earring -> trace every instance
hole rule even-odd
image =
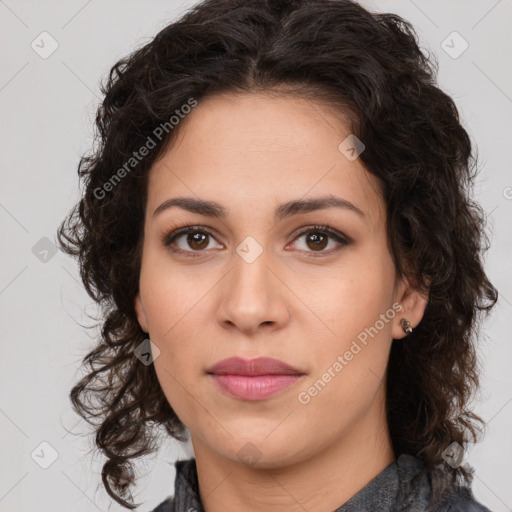
[[[404,331],[408,334],[412,333],[413,329],[411,326],[410,322],[407,319],[403,318],[401,320],[401,324],[402,326]]]

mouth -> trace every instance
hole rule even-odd
[[[210,376],[221,391],[233,398],[251,401],[264,400],[292,386],[304,377],[305,373],[281,361],[271,358],[260,358],[249,360],[236,357],[223,360],[211,367],[206,373]]]

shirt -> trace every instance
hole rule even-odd
[[[349,500],[332,512],[426,512],[431,505],[433,510],[440,512],[492,512],[475,500],[470,487],[451,488],[444,494],[441,502],[434,507],[431,496],[431,481],[429,473],[420,459],[409,454],[402,454]],[[152,512],[204,512],[200,499],[196,466],[196,462],[194,458],[175,462],[176,471],[174,496],[168,498],[157,506]]]

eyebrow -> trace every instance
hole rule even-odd
[[[329,196],[307,199],[293,200],[282,204],[277,207],[275,211],[275,220],[280,221],[291,216],[323,209],[336,207],[345,209],[353,212],[363,218],[365,217],[364,212],[354,204],[340,197],[329,195]],[[167,209],[175,206],[194,213],[211,217],[222,218],[227,217],[228,212],[223,206],[216,202],[187,197],[177,197],[166,200],[154,210],[153,217]]]

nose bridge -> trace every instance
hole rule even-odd
[[[255,292],[257,291],[265,294],[268,290],[268,272],[269,259],[268,251],[264,251],[262,246],[257,242],[249,240],[241,243],[236,249],[236,255],[233,256],[233,262],[235,266],[232,279],[239,289],[251,289]]]
[[[226,278],[222,292],[223,296],[219,313],[219,322],[226,324],[235,324],[240,330],[252,331],[263,323],[279,323],[285,320],[286,310],[282,295],[283,291],[279,285],[279,281],[270,269],[271,265],[271,254],[263,248],[261,244],[251,237],[247,237],[236,249],[236,254],[233,254],[233,269]]]

